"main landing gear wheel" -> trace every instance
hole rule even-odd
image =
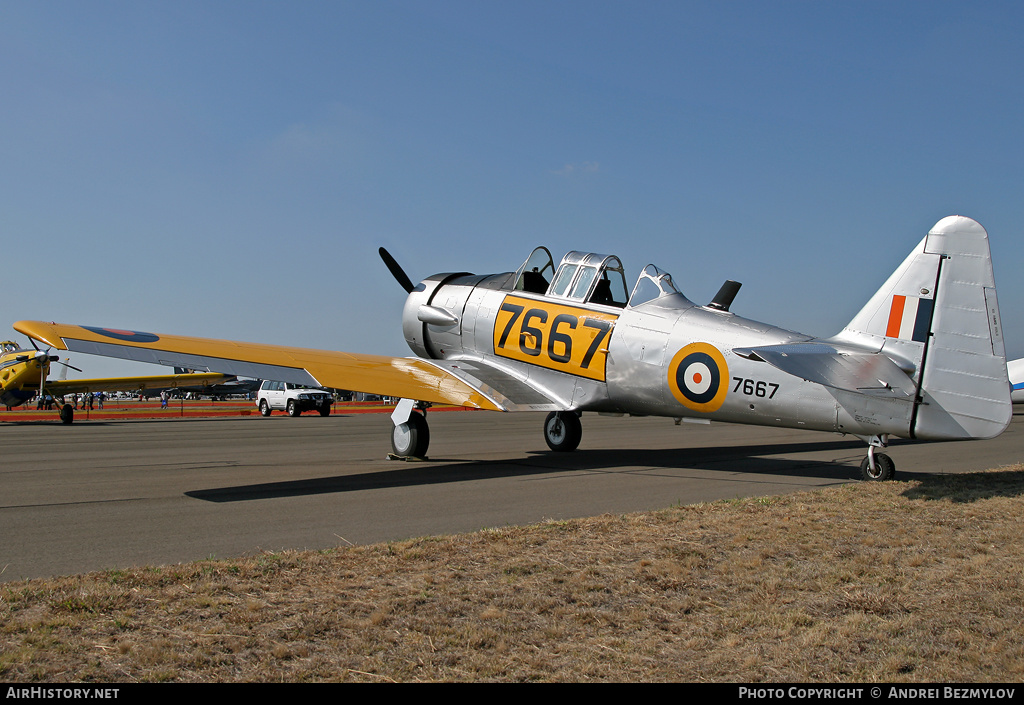
[[[429,427],[424,416],[417,412],[412,412],[407,422],[394,426],[392,433],[392,447],[395,455],[401,457],[408,457],[425,458],[429,442]]]
[[[895,467],[894,463],[888,455],[881,453],[874,453],[875,468],[872,470],[870,456],[864,458],[860,467],[862,479],[866,481],[886,481],[893,480],[895,476]]]
[[[544,425],[544,432],[545,440],[550,449],[557,452],[569,452],[577,449],[582,437],[582,426],[579,416],[574,412],[552,412],[547,415]]]
[[[65,404],[61,409],[59,413],[59,418],[63,424],[70,424],[73,422],[74,412],[74,408],[69,404]]]

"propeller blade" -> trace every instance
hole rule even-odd
[[[415,288],[412,282],[401,267],[385,248],[379,247],[379,254],[391,273],[402,287],[406,290],[407,293],[411,293]]]
[[[40,369],[40,381],[39,396],[40,400],[43,398],[45,382],[49,368],[49,362],[50,358],[49,353],[49,348],[45,351],[38,351],[35,356],[38,362]],[[43,360],[47,361],[45,367],[44,365]]]
[[[84,372],[81,369],[62,361],[58,360],[55,361],[67,368],[69,368],[75,370],[79,372]]]

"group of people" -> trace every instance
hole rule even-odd
[[[90,410],[98,408],[103,410],[106,397],[106,392],[93,392],[95,393],[71,394],[71,399],[74,409]],[[53,410],[55,401],[53,396],[47,393],[37,398],[37,410]]]

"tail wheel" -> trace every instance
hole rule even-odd
[[[271,410],[269,406],[267,401],[264,399],[260,401],[259,408],[261,415],[268,418],[271,414]]]
[[[546,418],[544,425],[544,432],[545,440],[550,449],[557,452],[569,452],[577,449],[582,437],[582,426],[579,416],[574,412],[550,412]]]
[[[425,458],[429,442],[429,428],[425,418],[421,413],[413,412],[407,422],[394,426],[392,434],[392,447],[395,455],[402,457],[412,457]]]
[[[865,457],[860,466],[861,476],[864,481],[887,481],[895,479],[895,464],[888,455],[881,453],[874,453],[875,468],[871,469],[871,461],[870,457]]]

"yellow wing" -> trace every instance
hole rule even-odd
[[[220,384],[233,379],[233,376],[216,373],[186,373],[174,375],[143,376],[112,378],[103,378],[68,380],[55,380],[47,381],[45,387],[48,392],[59,396],[83,392],[116,391],[132,391],[136,390],[204,386]]]
[[[498,411],[506,410],[493,397],[448,371],[421,359],[367,355],[147,333],[125,330],[20,320],[13,325],[16,330],[53,348],[196,370],[204,370],[236,376],[289,382]]]

